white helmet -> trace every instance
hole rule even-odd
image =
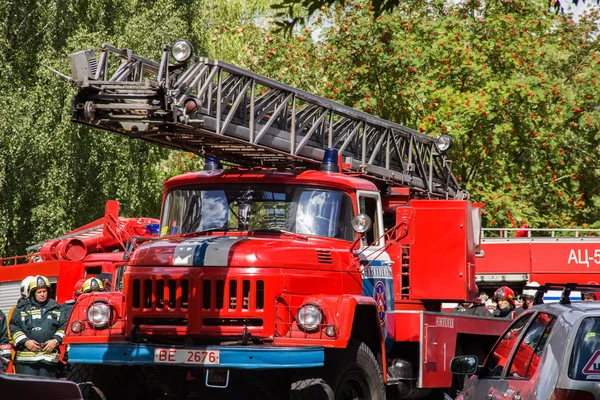
[[[22,280],[20,290],[21,297],[26,298],[30,297],[29,296],[29,288],[31,281],[35,280],[35,276],[29,276]]]
[[[524,289],[522,295],[524,296],[528,296],[535,297],[537,290],[535,289]],[[541,286],[538,282],[532,281],[534,282],[530,282],[525,286],[534,287],[539,287]]]

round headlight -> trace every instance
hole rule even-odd
[[[100,302],[94,302],[88,309],[87,316],[90,323],[96,328],[102,328],[107,326],[110,321],[110,308],[107,304]]]
[[[451,149],[453,145],[453,141],[451,137],[448,135],[444,134],[437,139],[436,145],[439,151],[443,153]]]
[[[84,326],[80,321],[76,321],[71,324],[71,331],[74,333],[80,333],[84,330]]]
[[[323,314],[321,310],[317,305],[308,304],[303,306],[298,310],[297,317],[297,322],[300,328],[307,332],[313,332],[319,329],[320,326],[323,322]]]
[[[174,58],[179,62],[183,62],[189,59],[193,54],[193,48],[192,44],[188,41],[184,39],[180,40],[177,40],[173,45],[171,49],[171,53]]]
[[[365,214],[358,214],[352,221],[352,226],[355,231],[360,234],[362,234],[366,232],[371,228],[372,224],[370,217]]]

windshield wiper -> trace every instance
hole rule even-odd
[[[188,233],[183,235],[185,237],[195,236],[210,232],[217,231],[221,231],[225,232],[229,231],[229,228],[225,226],[221,227],[215,227],[206,229],[201,231],[193,232]]]
[[[306,239],[309,237],[308,236],[294,232],[289,231],[277,228],[263,228],[259,229],[255,229],[248,232],[251,233],[259,233],[263,232],[270,233],[279,233],[283,234],[302,238]]]

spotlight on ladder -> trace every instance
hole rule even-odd
[[[325,150],[324,157],[320,167],[320,171],[329,172],[335,172],[340,173],[340,167],[338,161],[338,150],[335,148],[329,148]]]
[[[193,47],[189,40],[181,39],[174,42],[171,48],[171,54],[176,61],[180,62],[184,62],[191,58],[193,54]]]
[[[436,142],[436,146],[439,152],[443,154],[448,151],[453,147],[453,140],[449,135],[443,134],[438,138]]]
[[[204,171],[209,171],[223,169],[221,162],[216,158],[214,157],[206,157],[205,160],[204,167]]]

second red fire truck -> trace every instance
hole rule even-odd
[[[81,279],[100,275],[109,280],[109,287],[120,290],[125,264],[123,257],[128,240],[133,237],[142,238],[152,238],[158,234],[158,220],[150,218],[129,218],[119,217],[119,202],[109,200],[106,205],[104,217],[61,236],[30,247],[28,255],[0,258],[0,310],[6,313],[15,305],[20,295],[21,281],[28,276],[43,275],[49,279],[52,285],[51,295],[60,303],[73,299],[75,284]]]
[[[480,289],[490,293],[504,285],[511,287],[520,294],[527,282],[535,281],[541,284],[548,283],[562,283],[575,282],[581,284],[587,284],[591,282],[600,282],[600,230],[590,229],[558,229],[506,228],[501,229],[484,229],[481,247],[483,257],[477,261],[477,283]],[[559,292],[545,295],[546,301],[559,301]]]

